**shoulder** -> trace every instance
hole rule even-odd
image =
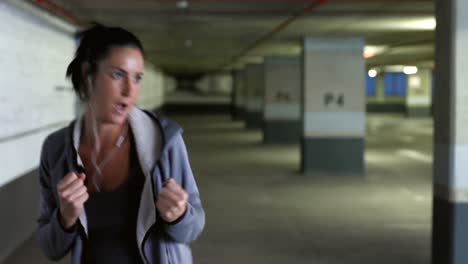
[[[69,129],[69,127],[68,126],[59,129],[49,134],[44,141],[44,147],[51,148],[57,147],[61,145],[65,144],[66,139]]]
[[[151,116],[161,127],[162,130],[166,133],[168,133],[172,131],[177,131],[181,132],[182,128],[176,121],[160,113],[152,112],[153,111],[144,110],[144,112]]]
[[[163,136],[166,145],[170,143],[175,139],[181,137],[181,136],[183,132],[182,126],[174,120],[161,114],[162,113],[157,113],[146,110],[143,111],[151,117],[152,117],[159,129]]]
[[[42,155],[48,157],[43,157],[49,159],[54,159],[54,157],[57,157],[64,153],[64,150],[66,146],[68,139],[68,137],[71,137],[70,131],[70,127],[74,122],[74,120],[71,124],[65,127],[56,130],[48,135],[45,139],[42,146]]]

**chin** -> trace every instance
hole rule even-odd
[[[124,125],[127,120],[128,116],[128,113],[124,113],[126,114],[113,114],[110,119],[110,122],[117,125]]]

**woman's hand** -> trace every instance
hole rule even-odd
[[[171,178],[163,183],[163,187],[158,197],[156,204],[156,206],[161,216],[166,222],[170,223],[175,221],[181,217],[185,213],[187,206],[188,195],[183,189],[174,179]]]
[[[84,203],[88,200],[89,196],[88,193],[87,188],[84,184],[85,175],[86,174],[82,173],[77,176],[74,172],[69,172],[57,185],[57,190],[59,195],[60,207],[60,218],[62,226],[66,229],[72,228],[75,224],[80,214],[84,207]]]

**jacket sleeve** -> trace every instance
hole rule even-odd
[[[171,176],[181,185],[188,195],[188,200],[187,209],[184,215],[174,223],[164,223],[165,230],[169,237],[175,241],[180,243],[184,243],[188,244],[194,241],[201,233],[205,224],[205,213],[200,200],[198,188],[193,175],[189,162],[187,151],[181,135],[179,134],[177,137],[169,154],[171,171]]]
[[[50,167],[48,163],[48,149],[51,145],[47,143],[51,139],[47,138],[42,147],[39,170],[40,195],[39,210],[37,221],[38,224],[37,229],[39,246],[49,260],[58,260],[62,258],[67,254],[73,243],[78,233],[76,228],[69,232],[64,230],[59,220],[59,211],[53,192],[55,187],[51,185]]]

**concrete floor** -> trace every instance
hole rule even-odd
[[[193,244],[195,263],[212,263],[235,264],[242,263],[271,264],[278,263],[375,264],[422,264],[430,263],[430,236],[432,193],[431,182],[432,123],[430,119],[407,119],[399,116],[373,115],[368,117],[367,131],[366,174],[361,177],[348,177],[328,175],[301,175],[299,171],[299,145],[285,145],[269,146],[261,145],[261,131],[246,131],[242,122],[231,122],[228,116],[215,116],[175,117],[185,128],[185,137],[207,215],[206,229],[198,241]],[[35,245],[35,241],[32,237],[4,263],[47,263]],[[70,263],[66,260],[60,263]]]

